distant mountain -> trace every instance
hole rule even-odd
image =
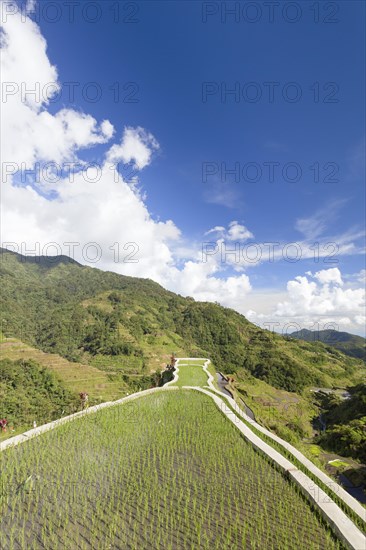
[[[360,359],[366,362],[366,339],[360,336],[334,330],[313,331],[305,329],[294,332],[290,334],[291,337],[307,341],[308,342],[314,342],[318,341],[335,348],[347,355]]]

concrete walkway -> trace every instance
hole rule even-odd
[[[167,388],[163,386],[140,391],[115,401],[107,402],[90,407],[86,409],[51,422],[25,432],[21,434],[10,438],[0,443],[0,452],[10,447],[16,446],[55,428],[66,423],[86,416],[97,412],[105,408],[107,408],[122,404],[153,393],[165,390],[178,390],[178,387],[173,387]]]
[[[256,422],[244,413],[233,399],[226,396],[225,397],[237,414],[259,431],[280,445],[287,450],[313,474],[348,505],[363,521],[366,521],[366,509],[351,495],[340,485],[321,470],[311,461],[306,457],[297,449],[289,443],[279,437]],[[218,391],[214,389],[215,393],[219,393]]]
[[[364,521],[366,521],[366,509],[340,485],[335,480],[331,478],[316,466],[297,449],[289,443],[271,432],[259,424],[243,412],[232,397],[230,397],[217,390],[212,382],[212,377],[208,381],[208,387],[218,395],[222,396],[232,407],[238,415],[242,417],[245,421],[249,423],[256,429],[286,449],[313,474],[340,498]]]
[[[313,503],[317,505],[324,518],[330,523],[341,540],[350,548],[357,550],[366,550],[366,538],[363,534],[330,497],[304,473],[297,468],[287,459],[272,447],[266,443],[235,415],[225,402],[224,399],[229,403],[236,413],[258,430],[287,449],[313,474],[328,487],[350,507],[362,520],[366,522],[366,509],[354,498],[338,484],[326,475],[299,451],[293,446],[267,430],[242,411],[233,398],[228,396],[216,389],[213,376],[208,370],[210,359],[199,358],[205,362],[203,368],[208,377],[208,386],[216,395],[202,388],[183,386],[183,388],[195,389],[211,396],[222,411],[240,430],[255,448],[262,451],[287,473]]]
[[[209,391],[202,388],[189,386],[183,386],[183,389],[189,389],[198,391],[210,396],[218,407],[243,435],[248,442],[257,450],[268,457],[283,473],[297,485],[309,501],[317,507],[323,517],[331,526],[338,537],[349,549],[356,550],[364,550],[366,547],[366,537],[346,515],[332,499],[305,474],[299,470],[287,459],[272,447],[266,443],[258,436],[242,421],[233,412],[218,395],[214,395]]]

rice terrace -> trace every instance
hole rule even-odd
[[[365,1],[355,0],[190,0],[0,0],[0,173],[0,550],[366,550],[366,425],[365,114]]]
[[[144,548],[165,549],[250,549],[286,550],[304,548],[324,550],[351,548],[361,549],[365,539],[361,532],[365,525],[358,516],[359,530],[338,507],[341,520],[331,527],[319,510],[274,462],[253,446],[237,428],[239,417],[228,403],[223,407],[223,395],[215,388],[212,365],[206,360],[177,360],[174,378],[164,387],[144,391],[123,399],[112,406],[97,406],[82,413],[77,413],[77,417],[37,436],[37,429],[32,431],[30,440],[15,446],[11,440],[2,443],[1,464],[1,524],[0,547],[8,549],[133,549]],[[343,529],[345,536],[339,534],[338,526]],[[218,407],[213,398],[222,402]]]

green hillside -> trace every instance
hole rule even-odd
[[[128,277],[83,266],[66,257],[46,258],[31,258],[1,250],[0,267],[3,340],[0,344],[0,358],[16,361],[30,359],[52,370],[65,389],[76,395],[81,391],[88,391],[92,403],[116,399],[128,393],[160,384],[160,372],[168,362],[172,351],[182,357],[210,357],[215,370],[232,375],[231,389],[238,401],[243,400],[250,406],[261,423],[296,445],[314,435],[313,419],[318,416],[318,403],[310,389],[314,387],[337,388],[352,388],[363,382],[366,374],[366,364],[318,341],[313,343],[281,336],[259,328],[235,311],[212,303],[197,302],[170,292],[151,280]],[[3,408],[3,416],[9,413]]]
[[[293,339],[287,340],[281,336],[258,328],[237,312],[212,303],[196,302],[167,291],[151,280],[128,277],[83,266],[64,257],[52,260],[28,258],[2,250],[0,264],[2,311],[2,330],[5,335],[15,337],[46,352],[57,353],[69,360],[94,366],[101,370],[142,375],[163,367],[172,352],[187,356],[209,356],[219,371],[236,374],[240,380],[250,374],[279,389],[300,392],[309,386],[344,387],[361,383],[366,371],[364,363],[318,343],[309,343]]]
[[[15,362],[22,360],[32,361],[41,367],[46,368],[51,371],[60,382],[71,392],[76,394],[86,390],[94,403],[116,399],[129,390],[129,386],[116,376],[111,373],[106,372],[90,365],[75,362],[71,362],[57,354],[44,352],[14,338],[3,338],[0,341],[0,360],[8,360]]]
[[[366,339],[360,336],[341,331],[331,330],[311,331],[307,329],[302,329],[302,330],[294,332],[290,334],[291,337],[307,341],[308,342],[321,342],[326,346],[335,348],[347,355],[366,361]]]

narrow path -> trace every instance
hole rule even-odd
[[[200,358],[191,358],[191,360],[197,360],[204,361],[203,369],[206,373],[208,378],[207,385],[210,389],[229,403],[236,413],[249,423],[256,429],[280,445],[285,449],[291,453],[293,457],[303,464],[311,474],[315,475],[317,479],[329,488],[333,493],[343,500],[351,510],[353,510],[365,523],[366,519],[366,510],[358,500],[353,497],[350,493],[316,466],[297,449],[293,446],[268,430],[259,424],[253,419],[254,415],[249,415],[241,409],[233,398],[228,396],[216,388],[214,384],[214,379],[208,369],[210,363],[210,359]],[[179,361],[186,361],[186,358]]]
[[[294,466],[291,462],[272,447],[266,443],[258,436],[228,408],[223,399],[218,395],[214,395],[209,391],[202,388],[196,387],[183,386],[183,389],[189,389],[196,390],[211,396],[218,407],[244,436],[246,440],[252,444],[254,448],[264,454],[282,470],[282,472],[296,484],[309,501],[313,503],[318,509],[323,517],[331,527],[343,543],[349,548],[353,550],[361,550],[366,548],[366,537],[329,496],[319,487],[304,473]]]
[[[352,509],[365,523],[366,519],[366,510],[358,500],[357,500],[339,484],[335,480],[331,478],[321,470],[311,461],[292,445],[271,432],[259,424],[244,412],[241,409],[232,397],[229,397],[216,389],[209,379],[208,387],[217,394],[223,396],[235,411],[235,412],[256,429],[291,453],[294,457],[306,467],[308,471],[315,475],[317,479],[325,485],[335,494],[344,501],[350,509]]]
[[[226,386],[228,382],[228,378],[224,376],[221,372],[217,372],[217,383],[220,391],[227,396],[231,398],[233,398],[234,397],[232,393],[226,388]],[[256,421],[255,415],[253,411],[245,402],[240,396],[239,398],[237,398],[246,415],[252,419],[252,420]]]

